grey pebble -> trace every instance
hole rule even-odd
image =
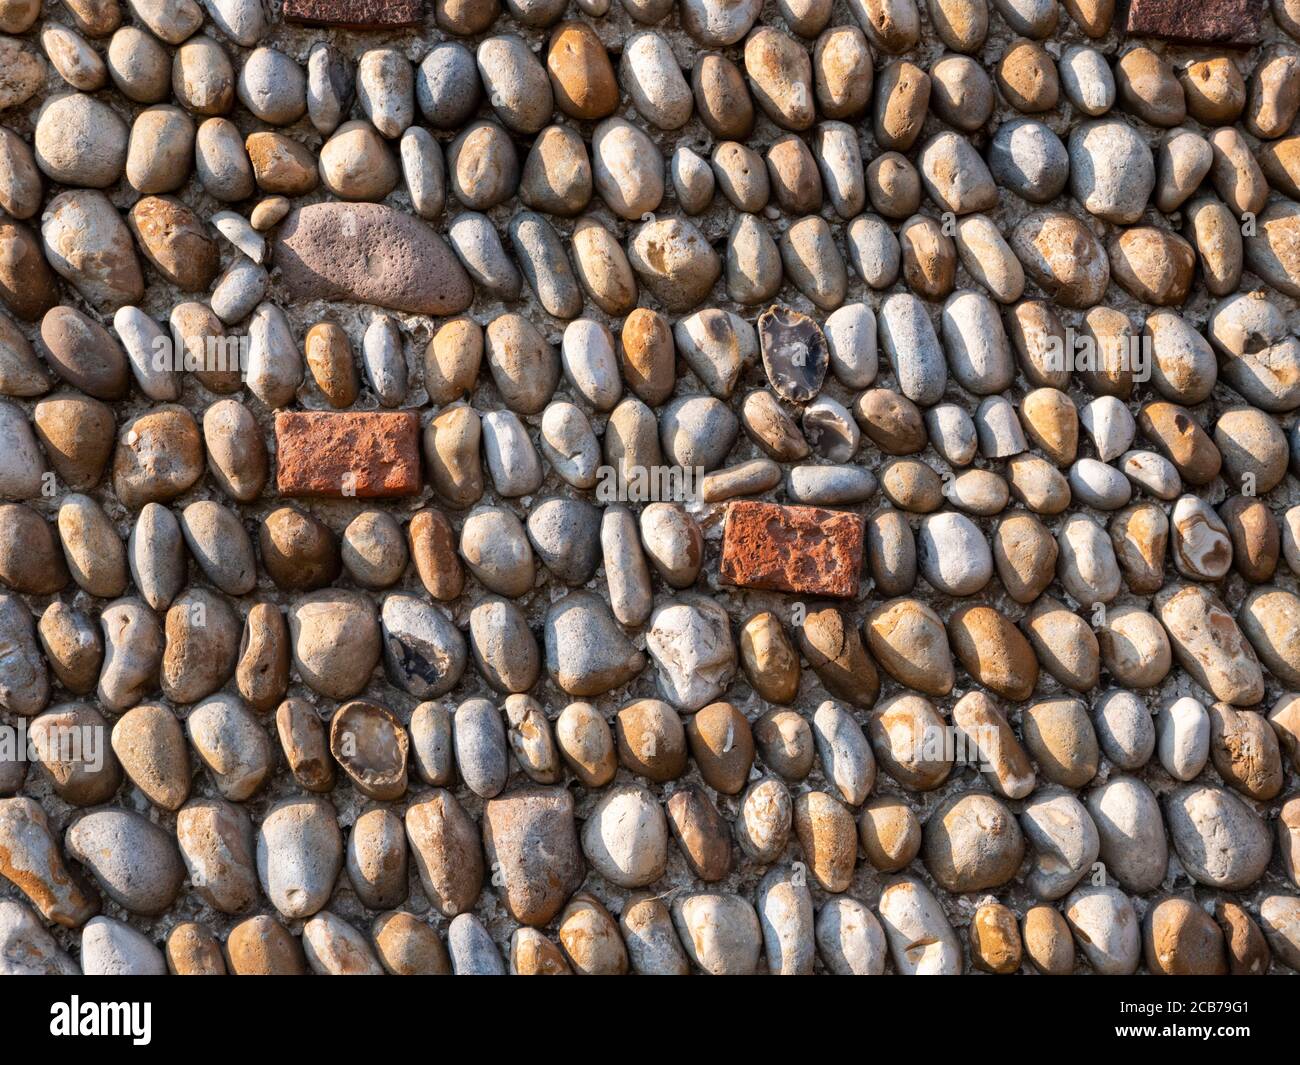
[[[1205,785],[1186,784],[1165,799],[1166,821],[1175,850],[1183,867],[1192,878],[1203,885],[1230,891],[1242,890],[1254,884],[1264,872],[1270,859],[1272,844],[1268,827],[1242,798],[1224,789]]]
[[[736,302],[746,304],[763,303],[775,296],[782,284],[783,268],[779,249],[767,227],[754,215],[741,212],[729,233],[725,253],[725,281],[728,295]]]
[[[184,585],[187,573],[187,557],[184,539],[179,522],[173,512],[159,503],[149,502],[141,509],[128,540],[127,553],[132,578],[141,596],[155,610],[165,610]]]
[[[645,656],[633,646],[618,626],[604,598],[587,591],[576,591],[551,604],[545,619],[544,636],[546,667],[553,681],[569,695],[582,697],[598,695],[624,684],[640,673],[645,666]]]
[[[472,698],[463,702],[457,707],[453,719],[453,739],[457,766],[465,785],[475,794],[483,798],[491,798],[500,793],[505,786],[509,772],[508,752],[504,726],[500,712],[488,699]]]
[[[582,313],[583,297],[562,241],[551,225],[542,215],[531,212],[517,212],[507,228],[511,244],[523,275],[545,311],[558,318],[571,319]]]
[[[1109,462],[1123,454],[1130,446],[1136,433],[1136,423],[1124,402],[1113,396],[1100,396],[1086,404],[1079,413],[1080,423],[1092,439],[1099,459],[1103,462]]]
[[[953,466],[966,466],[972,462],[978,449],[978,436],[974,421],[964,408],[953,404],[939,404],[926,410],[923,415],[926,429],[931,443],[940,456]]]
[[[535,574],[534,558],[522,524],[514,513],[502,507],[482,506],[472,511],[461,528],[460,553],[477,579],[491,591],[511,598],[521,596],[532,587]]]
[[[402,690],[422,700],[433,699],[448,693],[458,684],[466,668],[468,655],[465,637],[441,608],[412,595],[394,594],[385,598],[380,611],[384,666],[388,680]]]
[[[615,618],[623,625],[634,626],[642,624],[649,616],[654,603],[649,568],[641,544],[637,521],[626,507],[611,504],[604,509],[601,521],[600,538],[610,605]]]
[[[1116,468],[1092,458],[1081,458],[1069,468],[1068,479],[1073,497],[1085,505],[1101,510],[1117,510],[1129,502],[1132,490],[1128,479]]]
[[[687,146],[679,145],[675,150],[670,162],[670,172],[675,194],[679,205],[689,216],[703,212],[713,201],[716,183],[713,171],[709,164]]]
[[[167,365],[158,366],[158,354],[169,350],[169,337],[167,332],[138,307],[126,306],[118,309],[113,318],[113,326],[127,355],[133,375],[141,391],[151,400],[162,402],[173,402],[181,396],[182,379],[175,369]]]
[[[830,897],[817,913],[815,935],[819,953],[826,967],[836,975],[883,975],[888,955],[885,935],[878,919],[864,903],[845,895]]]
[[[535,638],[522,611],[511,601],[495,596],[488,596],[479,600],[470,612],[469,619],[470,644],[478,671],[491,686],[499,691],[514,693],[526,691],[536,683],[540,672],[540,655]]]
[[[540,460],[523,423],[514,412],[498,410],[485,414],[482,419],[482,442],[485,462],[498,494],[507,497],[520,497],[534,492],[541,485],[544,474]]]
[[[847,289],[847,275],[845,265],[836,245],[829,224],[819,216],[806,216],[793,223],[784,233],[780,242],[781,255],[786,276],[809,299],[824,311],[834,310],[843,303]]]
[[[416,100],[424,117],[434,129],[449,130],[458,128],[477,112],[483,94],[474,55],[459,41],[443,41],[434,45],[419,65],[415,77]]]
[[[97,687],[98,699],[104,707],[114,713],[120,713],[137,704],[158,686],[159,668],[164,648],[163,635],[154,612],[139,600],[126,598],[114,601],[102,612],[100,620],[104,638],[105,655]]]
[[[263,0],[203,0],[203,5],[216,27],[236,44],[246,48],[255,47],[267,32],[268,22]]]
[[[842,506],[862,502],[871,497],[877,490],[878,482],[874,474],[864,467],[852,465],[803,465],[789,468],[787,479],[787,494],[792,502],[817,506]]]
[[[1100,843],[1100,856],[1106,867],[1108,875],[1129,891],[1140,894],[1154,890],[1164,880],[1168,857],[1164,823],[1156,797],[1144,782],[1132,776],[1118,775],[1088,793],[1085,801],[1096,827]]]
[[[912,294],[898,293],[885,298],[878,311],[878,326],[881,343],[892,365],[901,393],[921,407],[932,406],[942,398],[947,384],[947,368],[942,349],[924,304]]]
[[[829,353],[829,367],[839,382],[852,390],[869,388],[875,380],[878,370],[878,351],[876,318],[867,303],[855,302],[841,307],[828,316],[822,326]]]
[[[440,145],[428,130],[418,126],[411,126],[402,134],[399,151],[403,177],[415,211],[421,217],[427,220],[436,219],[444,210],[447,188],[446,167]]]
[[[958,290],[945,302],[941,317],[942,334],[949,367],[956,381],[969,391],[981,396],[1001,392],[1010,386],[1015,376],[1015,368],[1010,347],[997,308],[988,297],[970,290]]]
[[[257,582],[257,568],[252,544],[239,516],[227,507],[210,500],[200,500],[190,504],[181,512],[180,525],[187,547],[204,574],[216,587],[230,595],[239,596],[250,592]]]
[[[488,932],[477,916],[471,913],[462,913],[452,919],[447,930],[447,944],[454,975],[506,976],[506,968],[501,955]]]
[[[263,893],[286,919],[309,918],[327,904],[343,864],[343,841],[334,806],[327,798],[297,797],[280,801],[269,810],[258,829],[256,847],[257,870]]]
[[[702,468],[706,473],[722,465],[735,442],[739,426],[735,414],[719,400],[710,396],[684,396],[672,401],[665,407],[659,420],[661,442],[665,456],[681,468]]]
[[[1071,194],[1087,211],[1106,221],[1118,224],[1129,224],[1140,220],[1155,184],[1155,167],[1152,152],[1143,136],[1126,123],[1117,119],[1104,119],[1077,125],[1071,133],[1068,144]]]
[[[863,214],[851,222],[847,230],[847,245],[851,261],[856,272],[870,288],[878,290],[890,287],[898,277],[901,260],[901,250],[897,237],[887,223],[876,214]]]
[[[82,974],[90,976],[167,976],[167,968],[162,952],[144,935],[123,922],[104,916],[98,916],[91,919],[81,931],[80,960]]]
[[[543,455],[559,477],[575,488],[588,489],[596,486],[601,457],[600,446],[588,418],[578,406],[565,401],[555,401],[548,405],[542,415],[539,437]]]
[[[850,219],[860,214],[866,202],[866,187],[863,174],[863,163],[856,132],[849,123],[829,121],[819,124],[814,144],[814,153],[820,169],[822,180],[832,207],[841,219]]]
[[[231,326],[246,319],[264,299],[271,283],[265,267],[240,254],[235,258],[219,278],[210,298],[211,309],[224,324]]]
[[[347,117],[354,97],[355,83],[351,65],[331,44],[322,42],[314,45],[308,57],[306,98],[308,115],[312,124],[321,135],[329,137]]]
[[[453,250],[476,286],[486,291],[488,295],[507,301],[518,300],[522,286],[522,278],[515,264],[506,251],[497,230],[487,215],[471,211],[458,214],[446,231]]]
[[[1004,458],[1019,454],[1028,449],[1022,427],[1014,407],[1005,396],[993,395],[985,398],[980,404],[974,416],[980,452],[986,458]]]
[[[86,813],[71,824],[64,839],[68,853],[90,871],[103,891],[119,905],[132,912],[144,915],[157,915],[170,907],[180,890],[185,874],[179,852],[171,834],[138,813],[118,808],[105,808]]]
[[[223,202],[235,202],[251,197],[255,187],[253,170],[245,149],[243,139],[238,129],[228,118],[214,117],[203,122],[197,131],[195,146],[195,166],[197,175],[205,191],[214,198]]]
[[[942,512],[922,517],[917,533],[918,567],[928,583],[941,593],[958,597],[972,595],[987,584],[993,573],[993,561],[988,543],[976,525],[965,515],[952,512]]]
[[[1116,688],[1104,692],[1093,704],[1093,722],[1102,752],[1119,769],[1131,772],[1140,769],[1148,763],[1156,747],[1156,730],[1152,715],[1141,698],[1133,692]]]
[[[1027,800],[1018,820],[1034,856],[1025,884],[1040,900],[1051,901],[1064,897],[1090,872],[1098,855],[1100,843],[1097,828],[1087,810],[1071,792],[1062,789],[1050,788],[1041,790]]]
[[[301,118],[307,108],[307,78],[301,67],[291,58],[280,51],[267,47],[259,47],[247,57],[238,77],[237,92],[240,102],[257,118],[271,125],[289,125]]]
[[[187,735],[199,760],[209,771],[219,793],[231,802],[243,802],[261,790],[274,769],[275,759],[269,737],[262,725],[240,698],[228,694],[218,694],[199,703],[190,713],[185,722]]]
[[[1118,467],[1135,486],[1162,500],[1173,500],[1182,493],[1182,482],[1176,468],[1166,459],[1154,451],[1128,451],[1121,456]]]
[[[396,48],[367,49],[358,60],[355,85],[357,100],[364,115],[384,137],[391,139],[401,136],[414,121],[415,102],[414,93],[414,74],[410,61]]]
[[[257,307],[248,325],[248,345],[245,378],[249,390],[268,407],[272,409],[289,405],[304,377],[303,358],[285,313],[275,304],[264,302]]]
[[[672,329],[677,352],[703,384],[717,397],[725,399],[730,396],[743,369],[757,361],[760,343],[753,327],[737,314],[709,307],[680,319]]]
[[[538,557],[550,572],[569,586],[580,586],[592,579],[601,561],[600,528],[602,517],[601,510],[581,498],[548,498],[532,508],[527,521],[528,536]]]
[[[412,758],[418,774],[424,783],[437,787],[446,787],[455,781],[454,746],[452,736],[452,716],[446,707],[434,702],[422,702],[413,711],[408,725]]]
[[[233,211],[221,211],[213,213],[209,220],[215,229],[238,251],[256,263],[263,263],[266,257],[266,242],[264,237],[254,229],[245,217]]]
[[[766,873],[759,885],[755,902],[763,937],[769,973],[781,975],[812,975],[815,958],[814,908],[806,877],[796,877],[791,870],[774,867]]]
[[[1095,49],[1087,46],[1075,45],[1065,49],[1057,65],[1060,82],[1067,98],[1079,111],[1090,116],[1099,116],[1110,110],[1115,101],[1116,89],[1113,75],[1104,55]]]
[[[396,320],[390,316],[379,314],[372,318],[363,336],[362,359],[367,382],[383,406],[394,407],[401,405],[406,398],[408,389],[407,368],[401,332]]]
[[[566,325],[561,344],[561,361],[564,372],[570,383],[587,402],[598,411],[607,411],[616,406],[622,395],[622,385],[617,358],[614,349],[614,338],[607,326],[593,319],[579,318]]]
[[[1070,160],[1065,147],[1053,131],[1043,123],[1033,119],[1021,118],[1007,122],[999,127],[989,146],[989,167],[995,180],[1031,203],[1046,203],[1060,194],[1069,178]]]
[[[476,58],[479,74],[491,105],[506,126],[518,134],[535,134],[549,122],[554,109],[554,101],[551,83],[542,65],[524,40],[512,33],[486,38],[477,47]]]

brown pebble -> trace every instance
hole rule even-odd
[[[697,786],[690,785],[672,794],[664,805],[674,839],[695,876],[706,882],[715,882],[723,879],[731,869],[731,829],[703,789]]]
[[[305,975],[307,971],[306,962],[300,942],[272,917],[261,915],[243,921],[230,930],[226,943],[226,957],[229,970],[234,975]]]
[[[1021,938],[1015,915],[1008,907],[999,903],[986,903],[977,910],[971,920],[969,932],[972,963],[978,968],[991,973],[1004,975],[1016,972],[1020,968],[1022,951]]]
[[[748,720],[733,704],[725,702],[717,702],[704,707],[688,719],[686,731],[691,753],[706,784],[725,794],[738,794],[746,785],[754,757],[754,741]]]
[[[1049,906],[1035,906],[1026,912],[1022,926],[1025,955],[1039,973],[1045,975],[1070,975],[1074,968],[1074,945],[1069,926],[1057,910]]]

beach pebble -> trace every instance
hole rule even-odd
[[[1066,899],[1065,916],[1081,952],[1093,970],[1100,975],[1127,975],[1135,972],[1141,957],[1140,927],[1130,899],[1116,887],[1107,885],[1080,887]]]

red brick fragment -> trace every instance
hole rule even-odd
[[[1249,47],[1260,41],[1260,20],[1266,0],[1130,0],[1126,27],[1128,34],[1157,37],[1176,41]]]
[[[283,8],[285,20],[303,23],[342,26],[357,29],[384,29],[420,24],[423,20],[423,0],[284,0]]]
[[[858,514],[805,506],[789,506],[753,501],[739,501],[729,504],[724,531],[721,565],[722,579],[738,586],[777,591],[848,598],[857,595],[862,564],[864,522]]]
[[[400,412],[283,412],[276,414],[277,485],[281,495],[372,498],[414,495],[421,491],[419,452],[419,417],[414,411]]]

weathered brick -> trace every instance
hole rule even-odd
[[[350,27],[356,29],[384,29],[419,24],[423,18],[423,0],[284,0],[284,16],[287,21]]]
[[[724,532],[721,568],[722,579],[738,586],[777,591],[850,598],[858,592],[862,560],[864,523],[860,515],[805,506],[788,506],[752,501],[738,501],[729,505]]]
[[[419,418],[415,412],[282,412],[276,415],[277,485],[281,495],[372,498],[414,495],[421,490],[419,451]]]
[[[1129,34],[1156,37],[1179,41],[1231,45],[1245,47],[1258,43],[1260,39],[1260,21],[1266,0],[1130,0],[1126,28]]]

